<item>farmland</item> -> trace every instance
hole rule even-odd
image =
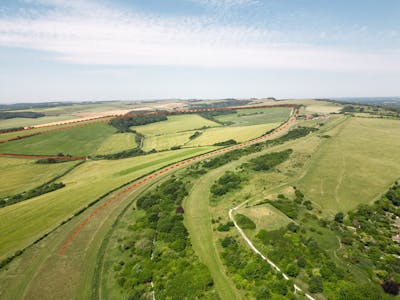
[[[0,169],[7,179],[0,184],[0,196],[13,195],[35,188],[58,177],[56,181],[66,186],[0,209],[0,260],[4,266],[0,270],[0,299],[120,299],[142,295],[176,299],[194,295],[199,298],[216,299],[263,299],[268,296],[279,299],[294,298],[293,283],[316,299],[343,299],[336,295],[376,293],[382,300],[387,298],[379,284],[390,279],[397,266],[390,256],[398,248],[389,235],[396,211],[396,192],[387,192],[400,175],[399,145],[400,121],[339,114],[340,104],[304,99],[298,117],[263,139],[251,142],[253,146],[237,145],[226,148],[213,145],[231,140],[240,143],[265,135],[287,120],[292,108],[262,108],[198,114],[179,114],[145,120],[148,124],[139,126],[102,123],[71,128],[0,144],[0,153],[90,155],[85,162],[39,163],[31,159],[0,158]],[[251,248],[233,223],[228,213],[234,207],[233,217],[260,253],[272,259],[291,280],[287,281]],[[363,248],[366,235],[369,241],[385,240],[387,248]],[[177,164],[175,169],[164,166],[215,150],[219,152]],[[67,118],[73,108],[53,108]],[[381,229],[377,232],[371,229],[368,219]],[[176,288],[178,282],[185,282],[185,288]],[[373,260],[378,254],[385,259]],[[91,109],[101,112],[96,104]],[[383,207],[388,213],[380,216]],[[11,262],[4,259],[15,256]],[[368,288],[362,284],[372,282]]]

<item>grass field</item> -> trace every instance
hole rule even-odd
[[[279,108],[249,109],[242,109],[233,114],[223,115],[215,117],[218,121],[225,123],[231,121],[233,126],[237,126],[256,125],[268,123],[280,123],[285,121],[288,119],[291,110],[288,108]]]
[[[192,115],[182,115],[168,116],[168,120],[145,125],[141,126],[135,126],[131,128],[147,136],[161,135],[175,133],[183,131],[187,131],[191,130],[198,129],[205,127],[210,127],[221,126],[214,122],[197,115],[190,114]]]
[[[134,134],[130,133],[115,133],[104,140],[100,147],[96,150],[96,154],[110,154],[119,152],[137,147],[137,144],[135,139],[136,137]]]
[[[46,116],[39,118],[15,118],[4,120],[0,120],[0,129],[10,128],[23,127],[27,127],[36,125],[49,123],[53,122],[64,121],[79,118],[79,116],[73,115],[62,115],[60,116]]]
[[[0,238],[0,259],[28,244],[87,204],[96,199],[105,193],[120,185],[175,161],[211,150],[213,148],[200,148],[196,149],[185,149],[154,154],[143,157],[137,157],[112,161],[89,161],[78,167],[60,179],[66,187],[14,205],[0,209],[0,227],[2,231]]]
[[[91,154],[95,153],[97,149],[103,142],[103,141],[112,136],[116,129],[105,123],[100,124],[86,125],[87,126],[73,128],[34,136],[24,139],[9,142],[0,144],[0,153],[36,154],[56,154],[61,153],[79,156]]]
[[[280,211],[274,207],[268,204],[263,204],[263,205],[244,207],[241,208],[236,211],[237,213],[242,214],[250,218],[257,226],[257,230],[264,229],[269,231],[279,229],[279,228],[287,225],[292,220]]]
[[[352,209],[360,203],[369,203],[379,196],[395,180],[400,176],[400,158],[399,154],[400,144],[400,121],[392,120],[357,118],[351,118],[324,134],[331,136],[317,151],[308,171],[298,184],[308,198],[316,203],[325,213],[332,214],[338,211],[346,211]]]
[[[76,164],[78,162],[68,162],[57,164],[36,164],[35,160],[4,158],[0,158],[0,172],[3,179],[0,182],[0,197],[3,196],[13,195],[25,191],[32,189],[45,183],[57,176],[62,174]]]
[[[149,151],[153,149],[160,150],[170,149],[171,147],[176,146],[181,146],[190,141],[189,137],[193,135],[196,131],[186,131],[184,132],[174,133],[162,135],[154,135],[146,136],[144,142],[143,150],[145,151]]]
[[[230,139],[234,139],[238,142],[246,141],[260,136],[264,134],[268,131],[280,125],[277,123],[270,123],[268,124],[264,124],[248,126],[237,126],[229,127],[211,128],[204,131],[202,135],[186,144],[189,146],[195,146],[212,145],[216,143],[226,141]]]

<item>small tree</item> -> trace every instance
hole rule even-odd
[[[309,289],[311,293],[319,293],[323,292],[323,285],[322,278],[319,276],[312,276],[309,281]]]
[[[344,215],[344,213],[343,212],[339,212],[335,215],[334,220],[339,223],[343,223]]]

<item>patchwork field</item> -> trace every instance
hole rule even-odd
[[[180,115],[168,116],[168,121],[163,121],[141,126],[135,126],[131,128],[137,131],[146,136],[162,135],[197,129],[205,127],[211,127],[220,126],[219,124],[204,118],[198,115],[190,114],[192,115]]]
[[[320,206],[325,213],[333,214],[339,211],[346,211],[355,207],[360,203],[368,203],[379,196],[399,177],[400,171],[399,151],[400,147],[400,122],[395,120],[352,118],[325,134],[331,136],[321,148],[317,151],[308,171],[298,184],[308,197]]]
[[[256,125],[268,123],[278,123],[286,121],[288,119],[291,110],[289,108],[285,108],[277,107],[279,108],[258,109],[254,109],[238,110],[233,114],[221,115],[214,118],[219,121],[225,123],[230,122],[234,126]]]
[[[240,126],[213,128],[206,130],[197,138],[193,140],[186,144],[188,146],[197,146],[212,145],[216,143],[226,141],[232,139],[236,140],[237,142],[241,142],[255,138],[260,136],[264,134],[268,131],[279,126],[279,123],[267,123],[269,124],[264,124],[248,126]]]
[[[0,181],[0,196],[8,196],[20,193],[32,189],[49,181],[53,178],[62,174],[78,163],[76,162],[68,162],[56,164],[36,164],[34,160],[7,158],[0,158],[0,172],[3,180]]]
[[[0,259],[28,244],[55,226],[78,210],[107,192],[123,184],[170,163],[198,154],[209,151],[214,148],[185,149],[148,155],[145,159],[141,157],[109,161],[87,161],[60,179],[66,187],[23,202],[0,209],[0,227],[2,231],[0,238]]]
[[[183,132],[161,135],[154,135],[146,136],[144,142],[143,151],[149,151],[153,149],[160,150],[165,150],[175,146],[181,146],[189,142],[191,136],[197,131],[187,131]]]

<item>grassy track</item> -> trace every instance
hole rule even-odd
[[[278,123],[272,123],[268,124],[265,124],[249,126],[224,127],[216,128],[211,128],[204,131],[202,135],[186,144],[189,146],[195,146],[212,145],[216,143],[226,141],[230,139],[234,139],[238,142],[242,142],[254,138],[258,137],[264,134],[268,131],[278,126]]]
[[[219,124],[204,118],[198,115],[182,115],[168,116],[168,121],[163,121],[141,126],[135,126],[131,129],[136,130],[146,136],[157,135],[161,135],[175,133],[177,132],[198,129],[206,126],[211,127],[219,126]]]
[[[215,117],[218,121],[223,122],[233,122],[233,126],[239,126],[256,125],[268,123],[280,123],[285,121],[289,117],[290,113],[290,109],[286,108],[282,108],[278,107],[280,108],[248,109],[237,110],[237,112],[233,114],[223,115]]]
[[[4,179],[0,181],[0,196],[5,196],[12,195],[35,188],[47,182],[58,175],[60,175],[77,163],[78,162],[68,162],[56,164],[36,164],[35,160],[4,158],[0,158],[0,171],[1,175]]]
[[[333,214],[338,211],[346,211],[355,207],[360,203],[369,203],[387,189],[392,182],[397,179],[400,173],[400,161],[399,157],[400,141],[400,121],[379,119],[352,118],[325,134],[331,136],[318,150],[307,173],[299,182],[300,187],[310,199],[319,205],[326,214]]]
[[[116,129],[104,123],[100,124],[88,125],[82,127],[78,127],[65,130],[47,133],[23,139],[0,144],[0,153],[34,154],[54,154],[61,153],[79,156],[93,154],[103,141],[111,136],[115,133]]]
[[[88,161],[60,179],[66,187],[14,205],[0,209],[0,227],[2,231],[0,238],[0,258],[3,258],[33,241],[81,208],[105,193],[122,184],[167,164],[211,150],[213,148],[200,148],[196,149],[184,149],[175,151],[158,153],[142,157],[138,157],[113,161]]]
[[[104,141],[96,151],[96,154],[104,155],[105,154],[110,154],[120,152],[128,149],[132,149],[136,147],[138,145],[137,144],[135,140],[135,135],[131,133],[117,133],[110,136],[104,140]]]

